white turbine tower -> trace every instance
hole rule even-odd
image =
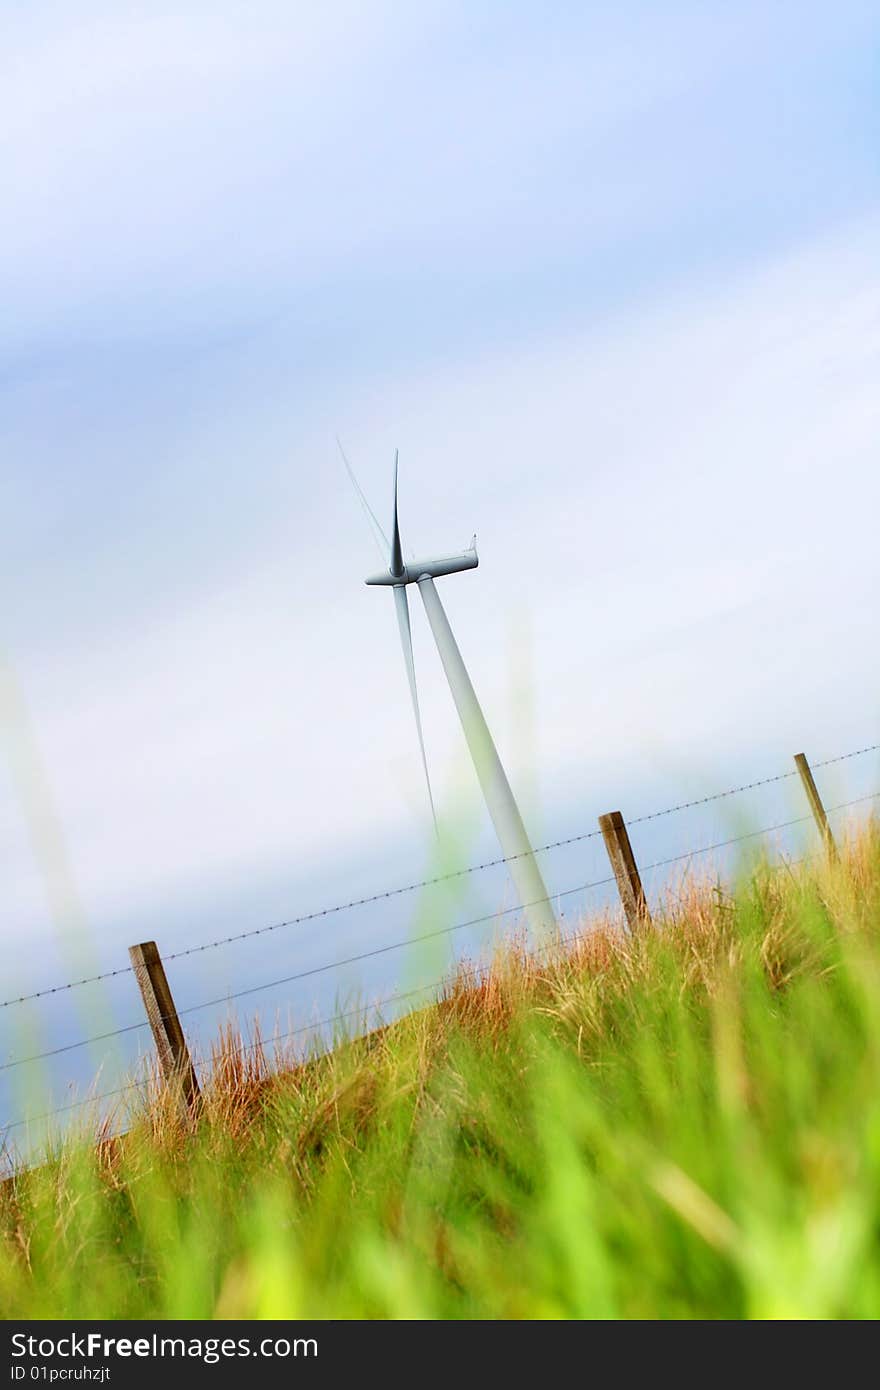
[[[437,578],[478,567],[475,536],[468,551],[452,556],[404,562],[400,537],[397,486],[398,460],[395,452],[393,522],[388,571],[367,578],[366,584],[392,587],[431,808],[434,812],[420,715],[412,646],[407,585],[417,584],[458,713],[477,776],[522,908],[533,931],[543,936],[557,927],[550,900],[518,807],[434,582]],[[358,491],[382,537],[388,544],[359,487]]]

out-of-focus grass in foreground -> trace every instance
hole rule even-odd
[[[0,1310],[5,1318],[540,1317],[877,1317],[880,1313],[880,829],[875,822],[850,838],[841,865],[749,870],[731,898],[707,884],[686,886],[653,931],[629,941],[604,924],[549,957],[508,949],[484,978],[462,973],[439,1005],[281,1074],[272,1074],[259,1049],[243,1053],[231,1035],[220,1042],[198,1125],[190,1130],[158,1095],[123,1140],[67,1137],[46,1166],[7,1182],[0,1197]]]

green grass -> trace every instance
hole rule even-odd
[[[49,1164],[8,1184],[0,1201],[0,1302],[5,1318],[414,1317],[441,1318],[823,1318],[880,1316],[880,830],[870,825],[849,846],[841,868],[751,869],[731,898],[693,885],[656,930],[631,943],[604,928],[548,960],[510,951],[480,983],[461,977],[442,1004],[277,1077],[259,1056],[222,1043],[199,1123],[190,1132],[167,1100],[155,1099],[125,1141],[66,1140]]]

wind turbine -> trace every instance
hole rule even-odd
[[[478,567],[475,535],[470,548],[459,554],[424,560],[404,561],[400,535],[398,508],[398,455],[395,451],[392,536],[390,546],[345,459],[347,469],[377,529],[390,550],[389,569],[366,579],[368,585],[392,587],[432,814],[434,810],[421,722],[414,664],[407,587],[417,584],[458,714],[477,776],[521,905],[532,930],[541,936],[557,930],[555,915],[521,815],[434,582],[438,578]]]

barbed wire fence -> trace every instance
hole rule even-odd
[[[0,1000],[1,1011],[135,973],[149,1011],[146,1018],[0,1063],[0,1073],[43,1062],[79,1049],[139,1033],[151,1027],[161,1056],[163,1041],[156,1028],[175,1024],[189,1065],[189,1055],[178,1019],[384,956],[521,914],[531,907],[587,893],[616,883],[625,902],[624,887],[606,836],[606,843],[615,873],[568,887],[533,902],[516,904],[353,953],[176,1009],[168,992],[168,1003],[151,1010],[142,973],[130,964]],[[252,929],[182,947],[162,957],[165,962],[178,961],[286,929],[290,929],[482,873],[510,862],[510,858],[498,857],[320,908]],[[390,994],[372,1004],[345,1010],[273,1035],[271,1045],[297,1038],[320,1039],[326,1029],[357,1020],[361,1032],[367,1032],[385,1018],[384,1010],[419,999],[435,1000],[455,982],[448,973],[428,983]],[[878,799],[879,789],[824,809],[819,800],[820,818],[812,797],[810,813],[668,856],[643,866],[642,873],[655,872],[816,820],[825,837],[829,834],[826,817]],[[60,1116],[91,1113],[106,1102],[146,1093],[144,1077],[33,1115],[24,1115],[0,1124],[2,1135],[29,1125],[44,1125]],[[799,767],[631,818],[627,824],[632,827],[714,803],[804,775]],[[600,829],[585,830],[535,847],[537,855],[603,837],[604,832]],[[832,756],[812,765],[817,770],[880,751],[879,743]],[[533,948],[536,955],[576,942],[583,932],[574,932]],[[262,1039],[239,1047],[242,1054],[268,1046]],[[179,1048],[171,1048],[171,1070],[180,1066]],[[470,977],[476,984],[489,967],[473,968]],[[211,1068],[208,1062],[199,1063],[197,1070],[204,1073]]]

